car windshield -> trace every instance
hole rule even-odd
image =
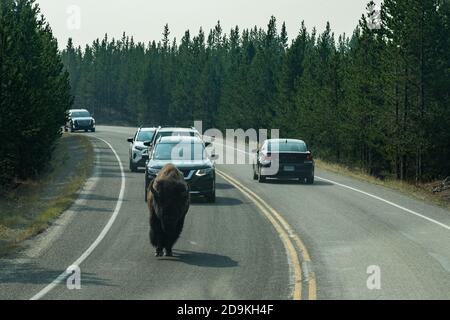
[[[87,117],[91,117],[90,113],[86,111],[78,111],[76,112],[72,112],[71,115],[72,118],[78,118]]]
[[[156,160],[204,160],[206,157],[205,149],[202,143],[160,143],[157,144],[153,155],[153,159]]]
[[[141,142],[150,141],[151,141],[154,135],[154,131],[140,131],[137,137],[137,141]]]
[[[279,141],[269,142],[268,151],[271,152],[307,152],[307,148],[305,142]]]

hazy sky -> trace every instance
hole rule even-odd
[[[205,31],[210,31],[219,19],[224,30],[228,35],[230,28],[238,25],[241,29],[255,26],[266,27],[271,15],[276,17],[280,28],[282,21],[286,21],[289,37],[297,35],[302,20],[304,20],[309,30],[315,25],[320,32],[325,28],[326,21],[330,21],[333,31],[337,34],[346,33],[351,35],[369,0],[189,0],[38,0],[42,12],[50,23],[54,33],[58,39],[60,47],[64,47],[69,37],[73,38],[76,45],[84,45],[103,35],[107,32],[111,37],[120,38],[124,31],[134,36],[135,40],[147,42],[153,40],[160,40],[163,27],[167,22],[171,30],[171,38],[175,37],[179,40],[187,29],[196,35],[201,25]]]

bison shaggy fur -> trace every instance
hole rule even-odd
[[[156,248],[156,252],[155,256],[172,256],[172,249],[181,234],[184,225],[184,221],[190,205],[189,189],[182,173],[173,165],[166,165],[149,185],[147,192],[147,202],[150,214],[150,242]]]

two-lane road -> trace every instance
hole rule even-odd
[[[49,299],[291,299],[290,271],[283,244],[270,224],[262,218],[257,208],[238,191],[218,178],[217,203],[211,206],[200,199],[193,202],[181,237],[174,249],[175,258],[154,258],[154,250],[150,245],[148,235],[149,230],[148,211],[143,198],[144,173],[131,173],[128,169],[128,145],[126,138],[133,135],[133,129],[98,127],[98,133],[90,134],[96,150],[97,166],[90,184],[92,188],[81,195],[82,200],[58,220],[55,227],[63,230],[52,230],[30,242],[30,248],[14,257],[0,260],[0,299],[29,299],[33,297]],[[47,288],[69,265],[80,260],[82,290],[68,290],[65,280]],[[111,220],[117,207],[123,175],[125,183],[124,192],[119,211],[104,237],[86,257],[86,253]],[[95,137],[103,139],[116,151],[124,169],[122,173],[114,153],[107,144]]]
[[[426,204],[393,191],[318,170],[316,174],[321,178],[313,186],[294,183],[275,182],[260,184],[252,180],[250,167],[246,165],[218,165],[218,169],[252,192],[275,210],[292,229],[286,240],[263,213],[261,207],[241,192],[241,188],[218,177],[218,202],[213,205],[200,201],[194,201],[186,221],[185,229],[175,249],[176,258],[155,259],[148,240],[148,214],[143,198],[143,174],[128,172],[128,145],[125,139],[134,133],[134,128],[98,127],[98,133],[92,135],[97,157],[95,171],[80,199],[48,232],[30,242],[29,248],[13,257],[0,260],[0,298],[29,299],[39,293],[46,299],[290,299],[294,296],[296,264],[285,243],[297,237],[305,244],[313,263],[302,264],[302,275],[315,274],[318,299],[450,299],[450,229],[450,213],[446,210]],[[65,280],[53,282],[74,261],[80,262],[82,290],[67,290]],[[369,266],[379,267],[381,288],[372,290],[367,287]],[[125,169],[119,167],[117,156]],[[309,295],[303,290],[302,299]],[[103,231],[103,237],[97,242]]]

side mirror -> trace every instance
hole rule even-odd
[[[134,139],[133,138],[129,138],[128,137],[127,142],[132,143],[134,142]]]
[[[212,154],[210,157],[211,160],[215,161],[219,159],[219,155],[216,154]]]
[[[152,145],[151,141],[147,141],[143,143],[145,144],[144,145],[148,147],[151,147]]]
[[[207,148],[213,145],[212,144],[211,142],[210,142],[205,142],[205,147]]]

